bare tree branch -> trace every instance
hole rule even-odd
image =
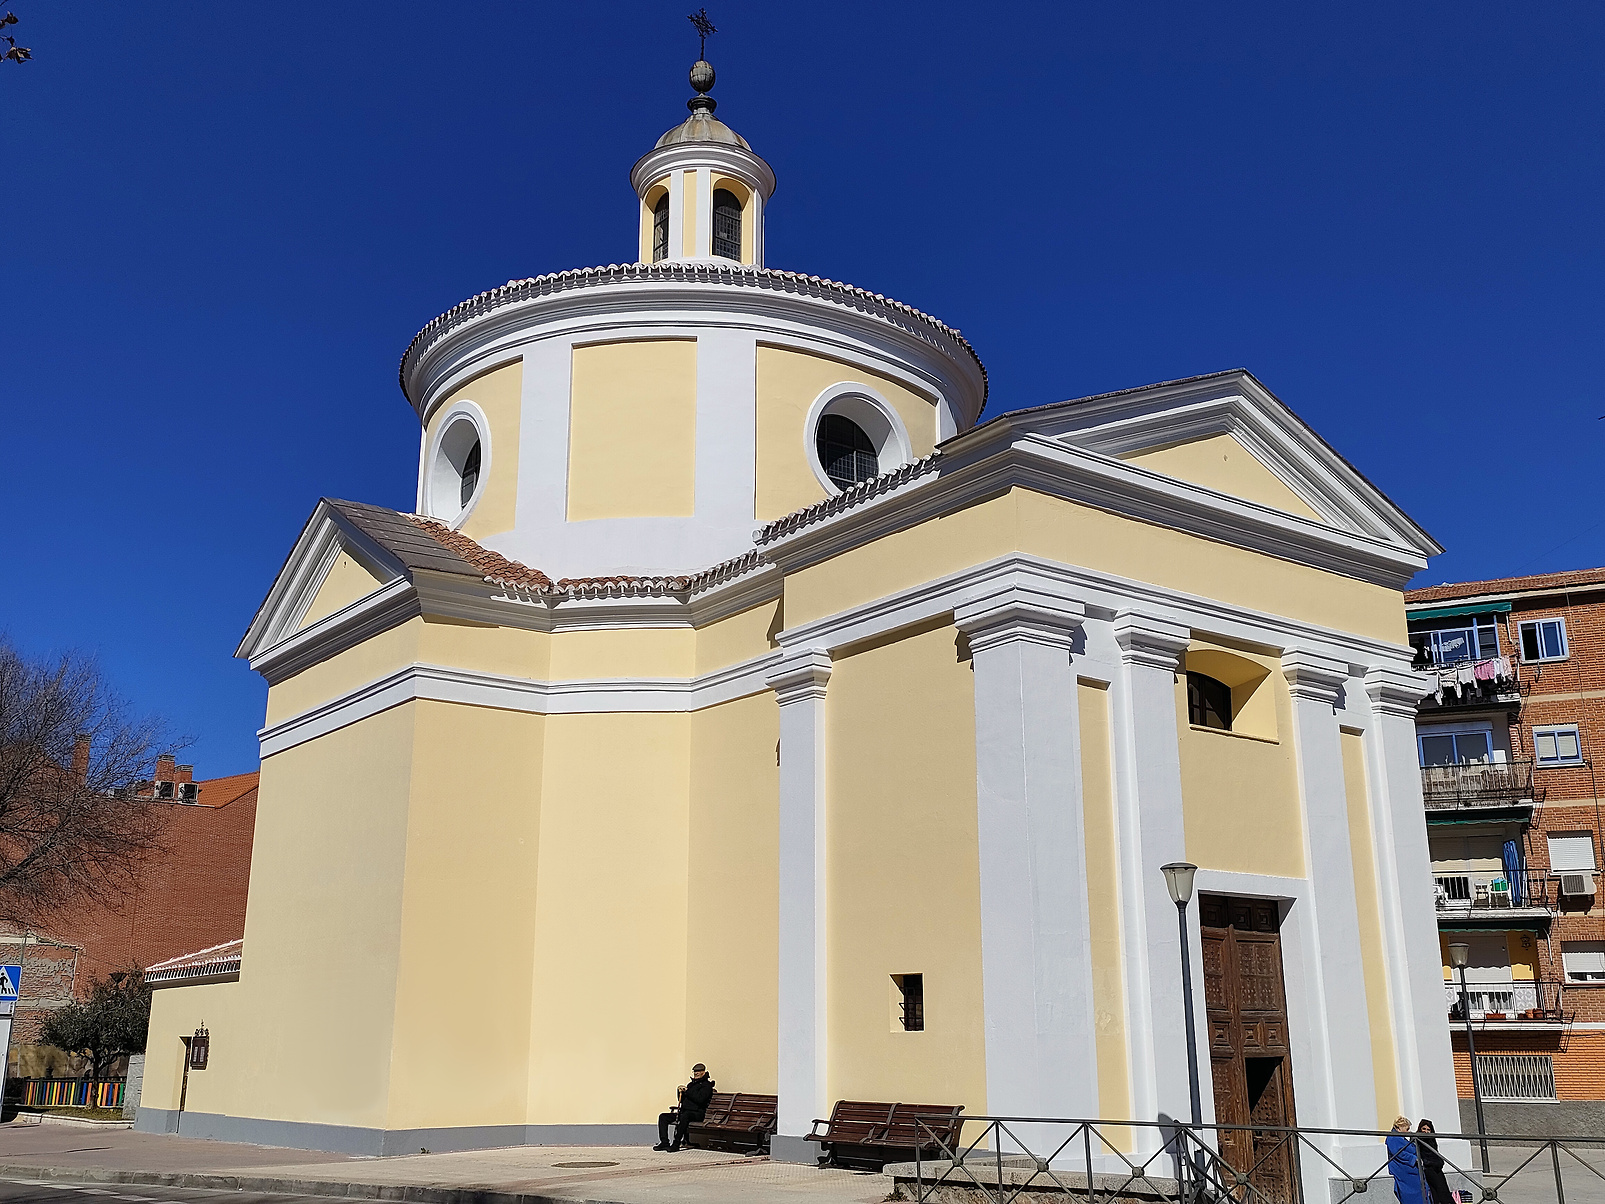
[[[130,718],[125,702],[111,690],[95,661],[72,653],[53,660],[25,658],[6,638],[0,636],[0,916],[25,922],[55,903],[86,896],[113,904],[132,887],[140,866],[148,855],[161,849],[167,813],[148,790],[157,751],[172,748],[155,720]]]

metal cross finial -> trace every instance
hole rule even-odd
[[[705,49],[706,37],[718,31],[708,17],[705,8],[701,8],[696,12],[687,16],[699,34],[699,60],[705,59]]]

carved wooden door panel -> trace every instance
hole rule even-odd
[[[1276,1127],[1294,1125],[1285,995],[1279,939],[1280,909],[1276,901],[1205,895],[1200,898],[1201,940],[1206,1002],[1206,1021],[1217,1125],[1245,1127],[1220,1133],[1220,1150],[1226,1164],[1249,1176],[1249,1184],[1230,1193],[1245,1204],[1282,1204],[1293,1200],[1295,1164],[1284,1136],[1248,1127],[1259,1124]]]

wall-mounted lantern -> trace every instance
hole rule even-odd
[[[189,1043],[189,1069],[200,1071],[207,1069],[209,1055],[209,1033],[203,1022],[195,1031]]]

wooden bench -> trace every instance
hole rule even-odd
[[[917,1150],[921,1159],[947,1158],[959,1142],[963,1121],[960,1116],[964,1106],[877,1103],[845,1100],[836,1102],[829,1122],[816,1119],[807,1140],[820,1142],[825,1163],[833,1166],[852,1165],[880,1170],[887,1162],[915,1160]],[[818,1130],[822,1123],[827,1127],[822,1134]]]
[[[740,1093],[715,1093],[711,1099],[704,1118],[689,1125],[686,1140],[687,1144],[698,1148],[727,1150],[746,1153],[765,1152],[776,1128],[777,1112],[777,1096]]]

